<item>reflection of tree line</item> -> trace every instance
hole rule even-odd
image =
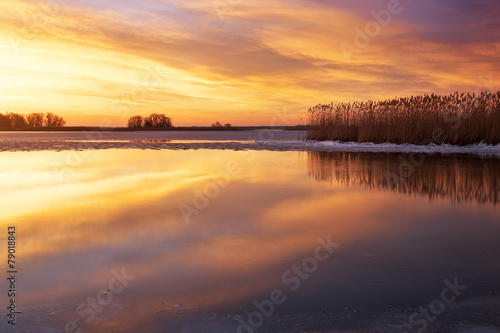
[[[495,205],[499,202],[500,182],[500,159],[484,158],[470,156],[448,155],[422,155],[419,163],[412,165],[406,161],[412,156],[390,153],[351,153],[329,152],[308,152],[309,175],[319,181],[334,182],[346,185],[362,185],[370,189],[390,190],[400,193],[426,195],[431,200],[442,198],[449,199],[453,202],[465,202],[491,203]]]

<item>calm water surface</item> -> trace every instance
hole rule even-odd
[[[500,202],[500,160],[465,156],[422,155],[418,161],[412,156],[397,154],[193,150],[112,150],[72,151],[2,152],[0,164],[2,229],[13,224],[17,229],[18,311],[16,328],[8,326],[3,306],[0,330],[16,332],[295,332],[303,331],[416,332],[426,324],[422,315],[409,320],[412,313],[441,297],[447,281],[464,286],[456,295],[445,292],[446,297],[457,296],[442,311],[434,301],[437,314],[427,331],[461,331],[479,327],[500,328],[498,295],[500,291]]]
[[[239,130],[231,131],[224,130],[220,131],[196,131],[192,130],[188,131],[176,130],[170,131],[113,131],[96,131],[92,132],[88,131],[83,132],[69,131],[54,132],[48,131],[12,131],[0,132],[0,140],[94,140],[101,140],[108,141],[113,140],[129,141],[138,140],[147,141],[149,140],[154,142],[159,140],[180,141],[237,141],[260,140],[275,140],[279,141],[292,140],[298,140],[306,137],[307,132],[299,130]]]

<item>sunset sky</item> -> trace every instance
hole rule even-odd
[[[318,103],[390,98],[425,93],[475,92],[500,89],[500,2],[487,0],[341,0],[200,0],[182,1],[160,0],[44,0],[38,1],[2,0],[0,7],[0,112],[53,112],[63,117],[69,125],[101,125],[124,126],[129,117],[137,114],[164,113],[173,118],[174,125],[209,125],[216,121],[238,125],[273,125],[305,123],[307,108]]]

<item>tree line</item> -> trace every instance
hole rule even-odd
[[[66,123],[63,118],[52,113],[32,113],[28,114],[8,113],[4,114],[0,113],[0,127],[14,128],[39,127],[63,127]]]
[[[217,121],[210,126],[212,127],[219,128],[223,127],[227,128],[231,128],[233,126],[229,123],[227,123],[223,125],[219,122]]]
[[[128,119],[128,124],[127,124],[129,128],[143,128],[141,127],[150,128],[164,128],[173,127],[171,118],[163,114],[152,113],[149,117],[143,117],[139,115],[136,115]]]

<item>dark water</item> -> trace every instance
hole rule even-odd
[[[2,224],[16,226],[18,249],[18,310],[16,328],[8,326],[4,310],[0,331],[25,332],[261,332],[337,331],[342,332],[432,332],[499,331],[500,221],[500,160],[463,155],[408,155],[404,154],[190,150],[182,151],[102,150],[77,152],[1,152],[2,164],[0,168]],[[418,309],[428,310],[428,318]]]

